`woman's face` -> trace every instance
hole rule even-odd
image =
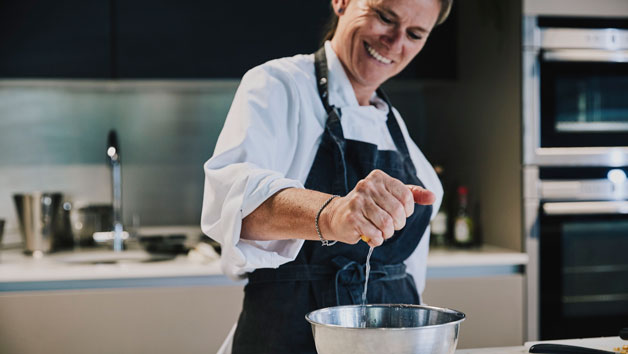
[[[423,47],[428,36],[437,21],[441,5],[439,0],[333,0],[334,9],[339,16],[338,25],[332,41],[332,46],[342,62],[354,87],[376,88],[388,79],[402,71]],[[342,12],[338,12],[338,8],[343,8]]]

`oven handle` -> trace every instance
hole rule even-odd
[[[543,210],[548,215],[570,215],[615,214],[628,214],[628,201],[604,201],[602,202],[549,202],[543,204]]]
[[[543,52],[542,56],[545,61],[581,62],[628,62],[628,50],[607,50],[585,49],[564,49],[560,50],[548,50]]]

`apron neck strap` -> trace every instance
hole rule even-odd
[[[334,107],[329,104],[328,83],[328,69],[325,50],[325,48],[323,45],[315,54],[315,70],[317,86],[319,95],[327,113],[329,114],[333,111]]]
[[[393,111],[393,108],[388,97],[381,88],[377,88],[377,95],[384,100],[388,107],[387,121],[387,125],[392,138],[398,150],[405,158],[410,159],[408,148],[405,142],[405,139]],[[414,168],[414,164],[410,164],[412,168]]]

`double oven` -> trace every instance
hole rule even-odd
[[[523,76],[523,206],[526,249],[530,257],[527,273],[527,340],[541,340],[603,336],[616,336],[621,328],[628,327],[628,43],[628,13],[622,18],[551,17],[535,16],[524,17],[522,70]]]

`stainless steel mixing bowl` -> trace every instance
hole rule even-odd
[[[465,318],[465,314],[454,310],[428,306],[393,304],[383,305],[368,305],[364,306],[356,305],[325,308],[314,311],[306,315],[306,320],[311,323],[316,347],[318,354],[380,354],[384,353],[397,354],[453,354],[457,344],[460,324]]]

